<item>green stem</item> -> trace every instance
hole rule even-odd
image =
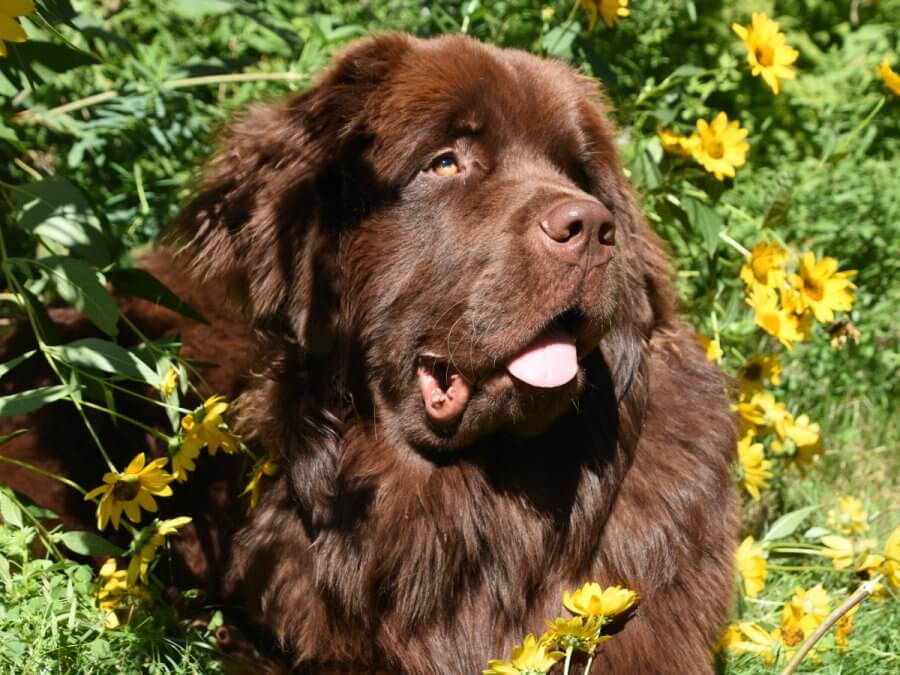
[[[563,675],[569,675],[569,671],[571,662],[572,654],[573,656],[574,647],[571,646],[567,648],[565,656],[564,669]]]
[[[586,663],[584,671],[584,675],[589,675],[591,670],[592,663],[594,658],[594,654],[592,653],[589,657]]]
[[[567,18],[556,39],[551,47],[547,52],[551,54],[555,52],[555,50],[562,38],[568,31],[575,19],[580,2],[579,0],[575,0]]]
[[[174,406],[162,401],[148,397],[125,387],[112,383],[104,378],[93,375],[84,371],[79,371],[79,374],[88,378],[92,379],[120,392],[130,395],[145,402],[159,406],[168,409],[176,410],[184,414],[188,414],[193,411],[179,406]]]
[[[88,401],[82,401],[82,405],[94,409],[102,411],[112,416],[122,419],[168,443],[171,439],[168,435],[133,418],[101,405]]]
[[[60,383],[65,384],[66,380],[62,376],[40,330],[39,324],[29,303],[24,301],[23,305],[33,332],[41,351]],[[111,471],[116,471],[116,468],[97,434],[87,417],[78,399],[70,394],[69,399],[74,405],[87,429]],[[0,263],[9,288],[21,297],[26,297],[23,288],[9,269],[7,252],[4,239],[0,230]]]
[[[276,73],[237,73],[166,80],[159,83],[164,87],[174,89],[205,85],[254,82],[261,81],[308,81],[309,76],[301,73],[285,72]],[[108,90],[47,110],[43,117],[50,117],[62,115],[86,108],[117,98],[122,94],[117,90]],[[32,121],[38,114],[34,107],[14,115],[11,121],[20,123]],[[147,93],[152,88],[141,84],[137,89],[138,93]]]
[[[71,480],[59,475],[41,468],[35,465],[0,454],[0,461],[6,462],[29,470],[40,475],[56,480],[84,495],[87,491],[77,483]]]

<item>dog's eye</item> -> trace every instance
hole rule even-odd
[[[446,177],[455,175],[460,172],[460,168],[455,156],[451,153],[446,153],[437,157],[430,165],[429,170],[439,176]]]

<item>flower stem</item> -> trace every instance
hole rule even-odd
[[[84,495],[87,491],[77,483],[69,479],[29,463],[0,454],[0,461],[9,463],[29,470],[40,475],[56,480]]]
[[[592,663],[594,658],[594,654],[592,653],[589,657],[586,663],[584,671],[584,675],[589,675],[591,670]]]
[[[564,671],[563,675],[569,675],[569,671],[571,662],[572,655],[575,648],[571,646],[567,648],[565,658],[564,667]]]

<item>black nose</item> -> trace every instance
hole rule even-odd
[[[540,220],[540,226],[545,236],[544,241],[553,254],[563,259],[575,261],[581,258],[589,248],[594,248],[604,260],[611,256],[615,240],[615,226],[612,213],[599,201],[583,199],[566,201],[551,208]],[[597,242],[598,246],[588,246],[593,241]]]

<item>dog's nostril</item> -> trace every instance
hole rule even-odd
[[[610,221],[601,224],[598,233],[598,238],[601,244],[608,246],[615,246],[615,225]]]
[[[579,235],[583,229],[583,223],[579,220],[574,222],[569,225],[567,240],[573,238]]]

